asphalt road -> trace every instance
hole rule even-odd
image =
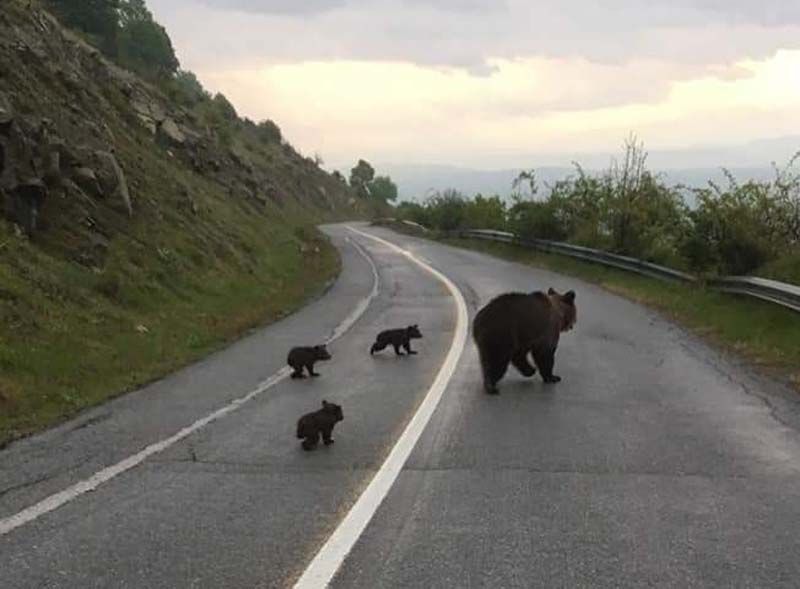
[[[648,310],[580,281],[369,227],[365,229],[412,251],[453,280],[465,298],[471,314],[493,296],[507,290],[574,289],[577,293],[577,328],[563,337],[555,365],[564,382],[550,386],[509,373],[497,398],[482,394],[475,348],[468,343],[441,402],[393,487],[332,582],[334,587],[797,587],[800,583],[800,405],[791,392],[722,356]],[[0,537],[0,587],[285,587],[296,580],[372,478],[426,394],[453,340],[456,317],[452,297],[434,277],[391,249],[337,226],[328,229],[343,256],[344,272],[326,295],[300,312],[171,377],[108,404],[54,430],[13,445],[0,454],[0,521],[167,437],[256,388],[281,368],[290,345],[325,341],[369,297],[373,287],[372,267],[347,238],[358,242],[378,268],[379,290],[359,319],[329,347],[335,359],[318,365],[319,380],[281,381],[238,408],[97,488]],[[298,415],[316,408],[323,398],[343,404],[345,420],[336,427],[333,446],[305,454],[292,434]],[[391,350],[371,359],[367,350],[378,330],[418,322],[425,336],[413,358],[395,358]]]

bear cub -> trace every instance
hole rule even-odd
[[[404,348],[409,355],[418,354],[410,348],[410,339],[421,339],[422,335],[417,324],[404,328],[387,330],[380,332],[370,350],[371,355],[382,350],[390,345],[394,348],[396,355],[404,355],[399,348]]]
[[[305,378],[303,371],[305,367],[308,371],[309,375],[313,377],[319,376],[319,373],[314,372],[314,362],[321,361],[330,360],[331,356],[325,345],[318,345],[309,347],[296,347],[291,349],[288,355],[287,360],[288,365],[292,367],[294,371],[291,375],[291,378]]]
[[[307,414],[303,416],[298,420],[297,429],[297,439],[303,439],[302,448],[307,451],[314,449],[318,445],[320,433],[326,446],[335,442],[331,436],[335,424],[343,420],[343,414],[341,406],[333,403],[329,403],[323,399],[322,404],[322,409]]]
[[[576,322],[575,292],[570,291],[563,295],[550,288],[547,294],[538,291],[529,294],[521,293],[509,293],[501,295],[491,301],[476,314],[473,324],[473,337],[478,349],[486,393],[498,394],[497,383],[505,374],[510,362],[524,377],[532,377],[538,368],[545,383],[557,383],[562,379],[553,373],[555,354],[561,333],[572,329]],[[529,353],[533,358],[536,368],[528,360]]]

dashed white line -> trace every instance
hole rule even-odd
[[[374,235],[349,227],[353,232],[382,244],[401,254],[442,282],[454,298],[456,306],[456,322],[455,333],[448,353],[434,381],[417,411],[403,432],[379,470],[340,524],[315,556],[295,585],[294,589],[319,589],[328,586],[388,493],[434,412],[454,372],[466,342],[468,322],[467,308],[463,295],[455,284],[443,274],[410,252]]]
[[[148,458],[159,453],[211,423],[238,409],[245,404],[288,377],[291,372],[291,368],[285,367],[259,384],[257,388],[207,416],[200,419],[170,437],[150,445],[141,451],[99,471],[90,477],[68,487],[13,515],[0,520],[0,536],[4,536],[14,530],[60,507],[86,493],[93,491],[106,482],[144,462]],[[352,313],[339,324],[328,341],[329,343],[340,337],[349,330],[362,315],[379,292],[377,267],[365,250],[353,240],[347,239],[360,255],[365,258],[371,267],[374,281],[372,291],[360,301]]]

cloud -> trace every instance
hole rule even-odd
[[[490,60],[538,57],[566,58],[579,57],[590,61],[616,63],[637,59],[671,60],[696,65],[718,66],[747,57],[766,57],[780,48],[800,47],[800,3],[766,0],[756,3],[749,0],[679,0],[657,3],[647,0],[571,0],[507,0],[501,3],[488,0],[231,0],[149,0],[153,8],[175,37],[182,59],[192,67],[236,66],[247,60],[250,64],[291,63],[326,60],[403,61],[429,66],[460,67],[484,76]],[[198,30],[208,30],[207,40],[199,40]]]
[[[480,79],[458,69],[433,69],[406,63],[342,62],[313,62],[272,66],[259,71],[220,72],[207,78],[255,118],[271,117],[281,123],[287,137],[307,153],[320,152],[330,161],[342,162],[365,156],[380,161],[414,161],[463,164],[479,167],[529,164],[519,154],[614,150],[630,130],[638,133],[652,149],[692,144],[717,144],[779,135],[800,127],[800,77],[790,75],[800,67],[800,51],[781,52],[769,60],[741,62],[736,66],[749,75],[726,77],[706,76],[665,85],[672,64],[642,61],[622,66],[597,65],[580,59],[556,61],[542,59],[493,62],[498,72]]]

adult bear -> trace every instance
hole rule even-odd
[[[537,371],[528,361],[528,353],[532,355],[545,383],[557,383],[561,378],[553,374],[554,358],[561,332],[570,330],[576,323],[575,292],[570,291],[563,295],[550,288],[547,294],[538,291],[529,294],[519,293],[508,293],[496,297],[478,312],[473,323],[473,336],[478,348],[486,393],[498,395],[497,383],[504,376],[510,361],[523,376],[532,377]]]

